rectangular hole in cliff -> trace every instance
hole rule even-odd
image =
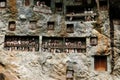
[[[68,64],[66,71],[66,80],[73,80],[74,78],[74,73],[73,66],[72,68],[70,64],[70,67]]]
[[[37,25],[37,21],[35,20],[31,20],[30,22],[29,29],[34,30],[36,29]]]
[[[85,53],[86,51],[86,38],[70,37],[66,37],[65,40],[65,46],[64,46],[66,54],[67,53]]]
[[[88,11],[93,10],[93,7],[94,9],[97,5],[95,0],[84,0],[83,3],[85,7],[85,10]]]
[[[48,22],[47,23],[47,29],[50,30],[54,30],[55,22],[54,21],[50,21]]]
[[[107,71],[107,56],[94,56],[94,69],[97,71]]]
[[[111,20],[120,20],[120,15],[119,17],[120,13],[119,15],[120,11],[120,9],[119,4],[120,6],[120,1],[118,0],[113,0],[111,1],[110,2],[109,7],[110,11],[109,9],[110,12],[109,12]]]
[[[39,51],[39,36],[12,36],[6,35],[5,37],[4,44],[4,48],[9,51]]]
[[[83,3],[83,0],[74,0],[74,2],[79,3]]]
[[[16,27],[16,22],[14,21],[9,21],[8,29],[11,31],[15,31]]]
[[[6,6],[6,2],[7,4],[6,0],[0,0],[0,8],[5,8]]]
[[[108,0],[99,0],[100,10],[102,10],[103,11],[108,9]]]
[[[80,20],[84,21],[85,19],[85,15],[83,15],[84,11],[84,8],[86,7],[79,5],[75,6],[77,5],[73,6],[66,6],[66,20],[69,21],[80,21]]]
[[[55,53],[53,52],[58,53],[64,52],[63,51],[63,38],[61,37],[47,37],[43,36],[42,41],[42,51],[44,52],[48,52]]]
[[[74,25],[72,24],[67,24],[66,28],[66,32],[69,33],[74,33]]]
[[[66,21],[85,21],[85,16],[73,15],[66,15],[65,19],[66,17]]]
[[[79,37],[81,38],[77,37],[49,37],[43,36],[42,41],[42,51],[44,52],[59,53],[85,53],[86,51],[86,38],[83,38]]]
[[[75,14],[73,15],[77,14],[85,12],[84,11],[84,6],[80,5],[73,5],[75,6],[71,5],[73,6],[66,6],[66,14]]]
[[[41,5],[44,6],[45,5],[49,7],[51,6],[51,0],[34,0],[34,5],[41,6]]]
[[[66,80],[73,80],[74,76],[73,73],[74,75],[74,71],[72,70],[67,70],[66,73]]]
[[[55,4],[56,12],[61,12],[63,7],[63,6],[62,2],[58,2],[56,3]]]
[[[91,37],[90,40],[90,45],[92,46],[96,46],[98,43],[98,38],[96,37]]]
[[[30,4],[30,0],[25,0],[25,6],[29,6]]]

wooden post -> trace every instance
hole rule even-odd
[[[112,68],[111,66],[112,71],[111,69],[111,74],[112,74],[114,69],[115,63],[115,59],[114,61],[115,56],[114,51],[114,27],[113,20],[111,12],[111,0],[109,0],[109,14],[110,26],[110,33],[111,45],[111,52],[112,58],[111,62]]]

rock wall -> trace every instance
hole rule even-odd
[[[115,64],[113,74],[110,74],[112,65],[111,62],[111,55],[110,36],[110,32],[109,19],[108,12],[101,11],[101,15],[100,13],[102,23],[100,28],[101,32],[99,32],[99,30],[95,28],[94,23],[96,23],[96,21],[80,22],[82,21],[71,22],[65,21],[64,16],[62,15],[57,14],[53,14],[50,8],[46,6],[45,7],[37,6],[36,6],[32,4],[30,6],[26,6],[23,4],[25,0],[17,0],[15,1],[8,0],[8,2],[10,1],[10,5],[15,5],[15,2],[17,7],[17,8],[13,6],[9,10],[14,12],[12,14],[17,15],[17,17],[13,19],[16,23],[16,29],[15,31],[11,31],[8,29],[8,25],[11,15],[10,13],[7,12],[8,8],[1,10],[0,15],[0,67],[0,80],[66,80],[66,69],[68,65],[68,62],[71,62],[74,72],[74,80],[119,80],[120,78],[120,72],[119,43],[119,25],[115,25],[115,49],[114,47],[115,53]],[[48,36],[69,37],[86,37],[87,39],[87,47],[86,45],[87,52],[85,53],[58,53],[42,52],[41,47],[42,40],[42,36]],[[36,35],[40,37],[39,48],[41,49],[37,52],[17,51],[6,51],[4,47],[4,43],[5,35]],[[108,61],[107,65],[108,65],[107,69],[109,70],[101,72],[94,70],[94,55],[107,55],[108,57],[107,61]],[[54,31],[48,31],[47,28],[47,22],[50,21],[55,21],[55,27]],[[66,33],[66,24],[70,24],[71,23],[75,24],[74,25],[74,33]],[[98,37],[98,45],[94,46],[90,45],[90,36],[94,36]],[[30,28],[30,21],[32,20],[37,20],[37,26],[33,29]]]

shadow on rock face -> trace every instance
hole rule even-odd
[[[0,80],[5,80],[5,75],[2,73],[0,73]]]

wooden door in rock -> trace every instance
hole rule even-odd
[[[95,66],[95,70],[98,71],[106,71],[107,69],[107,57],[105,56],[95,56],[95,64],[94,62]]]

